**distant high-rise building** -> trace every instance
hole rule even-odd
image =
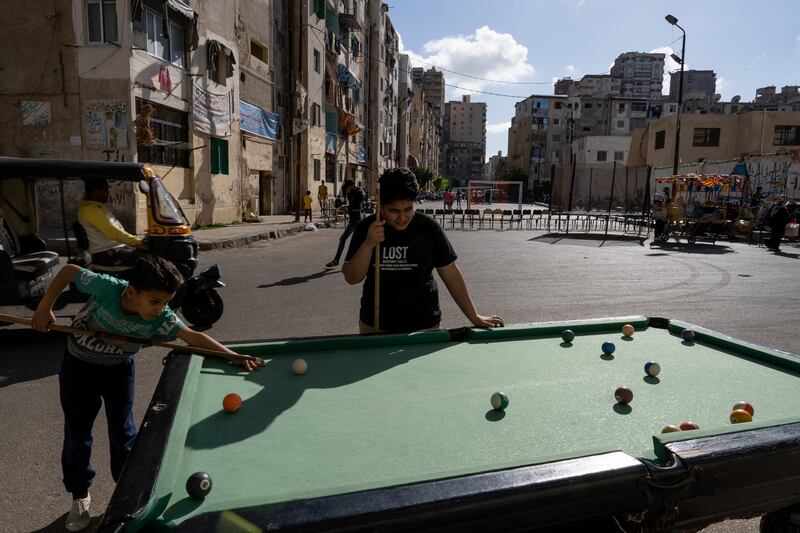
[[[554,95],[560,95],[564,96],[568,95],[571,87],[575,85],[577,81],[570,78],[571,77],[566,77],[557,80],[554,85]]]
[[[626,52],[617,57],[610,71],[611,76],[621,78],[621,91],[620,96],[648,98],[658,97],[662,94],[664,62],[665,54],[657,53]]]
[[[683,100],[709,100],[713,99],[716,89],[716,73],[712,70],[689,70],[684,72],[683,87]],[[670,86],[669,95],[671,99],[676,100],[678,99],[680,76],[680,71],[670,73]]]
[[[444,135],[443,171],[446,176],[456,178],[463,181],[467,181],[471,179],[478,180],[482,178],[486,144],[486,103],[471,103],[469,95],[463,95],[461,101],[447,102],[445,106],[443,129]]]

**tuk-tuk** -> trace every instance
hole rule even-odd
[[[68,261],[104,273],[125,277],[125,273],[92,264],[86,251],[85,238],[78,222],[72,230],[78,243],[78,253],[71,253],[69,230],[65,211],[64,180],[91,178],[104,178],[109,181],[118,180],[137,183],[139,191],[147,198],[147,217],[146,248],[148,253],[172,261],[186,280],[171,303],[172,308],[181,311],[185,319],[194,326],[210,326],[222,316],[223,303],[215,288],[222,287],[218,266],[212,265],[196,276],[198,245],[180,205],[164,186],[151,167],[137,163],[128,163],[0,157],[0,306],[22,305],[34,310],[60,267],[58,254],[49,250],[38,234],[34,185],[37,180],[58,180],[60,196],[61,225],[67,247]],[[59,298],[57,309],[74,302],[85,301],[87,297],[73,287]]]

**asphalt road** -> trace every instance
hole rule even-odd
[[[800,249],[789,247],[780,256],[743,243],[652,248],[632,242],[542,238],[541,231],[448,231],[459,257],[458,261],[480,313],[502,315],[510,323],[631,315],[638,314],[677,318],[752,341],[800,354],[800,337],[795,332],[800,295],[797,283]],[[221,290],[226,306],[223,318],[207,333],[224,341],[284,337],[356,333],[360,286],[348,286],[338,269],[325,269],[324,264],[332,258],[341,229],[312,232],[240,249],[204,253],[202,264],[219,263],[227,287]],[[18,328],[0,329],[0,478],[4,480],[0,494],[0,531],[63,531],[63,520],[71,500],[61,487],[59,457],[63,430],[56,377],[65,339],[57,334],[44,335]],[[92,490],[94,525],[98,522],[113,489],[108,464],[108,445],[102,412],[96,424],[93,463],[98,473]],[[138,356],[136,414],[141,418],[159,376],[164,350],[150,347]],[[466,326],[466,321],[445,291],[442,297],[443,327]],[[757,532],[757,521],[730,521],[708,528],[708,532]],[[2,312],[20,313],[20,309],[0,308]],[[61,315],[66,323],[69,307]]]

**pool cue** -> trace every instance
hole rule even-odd
[[[126,342],[130,342],[139,343],[146,346],[154,346],[166,348],[185,353],[193,353],[205,355],[219,356],[229,358],[231,354],[216,350],[186,345],[181,345],[170,343],[132,337],[104,332],[97,332],[54,323],[49,325],[49,330],[84,336],[90,336]],[[7,322],[30,326],[32,320],[12,315],[0,314],[0,322]],[[241,357],[260,360],[256,357],[241,355]]]
[[[380,281],[380,242],[377,242],[375,249],[375,255],[374,259],[375,265],[374,288],[374,325],[376,334],[380,331],[379,325],[380,309],[379,311],[380,297],[379,293]],[[376,222],[381,221],[380,184],[378,180],[376,188]]]

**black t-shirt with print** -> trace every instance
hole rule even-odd
[[[446,267],[456,261],[457,256],[440,225],[429,217],[416,213],[406,229],[400,232],[384,224],[385,239],[380,248],[380,329],[389,332],[409,332],[436,326],[441,320],[437,285],[432,269]],[[374,260],[371,261],[363,287],[361,302],[360,320],[368,325],[374,326]],[[345,259],[350,261],[365,240],[369,227],[375,220],[375,215],[371,215],[359,223],[355,230]]]

